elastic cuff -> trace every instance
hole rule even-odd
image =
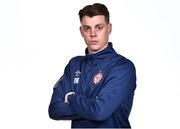
[[[69,103],[73,102],[74,100],[75,98],[76,100],[77,94],[71,94],[68,98]]]

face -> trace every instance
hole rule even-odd
[[[93,54],[98,52],[104,49],[108,46],[108,43],[109,35],[111,32],[112,27],[111,24],[106,23],[105,18],[105,16],[101,15],[91,17],[85,16],[82,18],[80,30],[83,37],[88,48],[89,54]]]

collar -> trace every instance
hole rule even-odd
[[[108,42],[108,47],[99,52],[98,52],[94,54],[89,54],[88,51],[87,47],[85,51],[86,55],[85,57],[87,62],[87,63],[92,65],[101,63],[105,61],[107,61],[114,57],[116,54],[117,56],[117,54],[113,48],[113,46],[111,42]]]

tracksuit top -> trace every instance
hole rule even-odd
[[[58,120],[72,120],[71,128],[131,128],[128,118],[129,117],[133,101],[134,91],[136,87],[136,76],[134,64],[126,58],[116,53],[112,46],[112,43],[108,42],[108,47],[101,51],[97,53],[93,54],[89,54],[86,48],[86,56],[78,56],[71,59],[67,65],[64,71],[63,75],[54,86],[51,101],[49,107],[49,115],[51,119]],[[64,96],[69,92],[75,92],[75,94],[70,95],[68,99],[69,103],[64,103]]]

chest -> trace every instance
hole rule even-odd
[[[88,97],[95,97],[103,87],[104,86],[104,82],[106,78],[108,71],[108,63],[103,63],[96,65],[90,65],[83,62],[83,63],[80,64],[73,67],[73,69],[71,71],[71,84],[73,88],[76,93],[86,95]]]

